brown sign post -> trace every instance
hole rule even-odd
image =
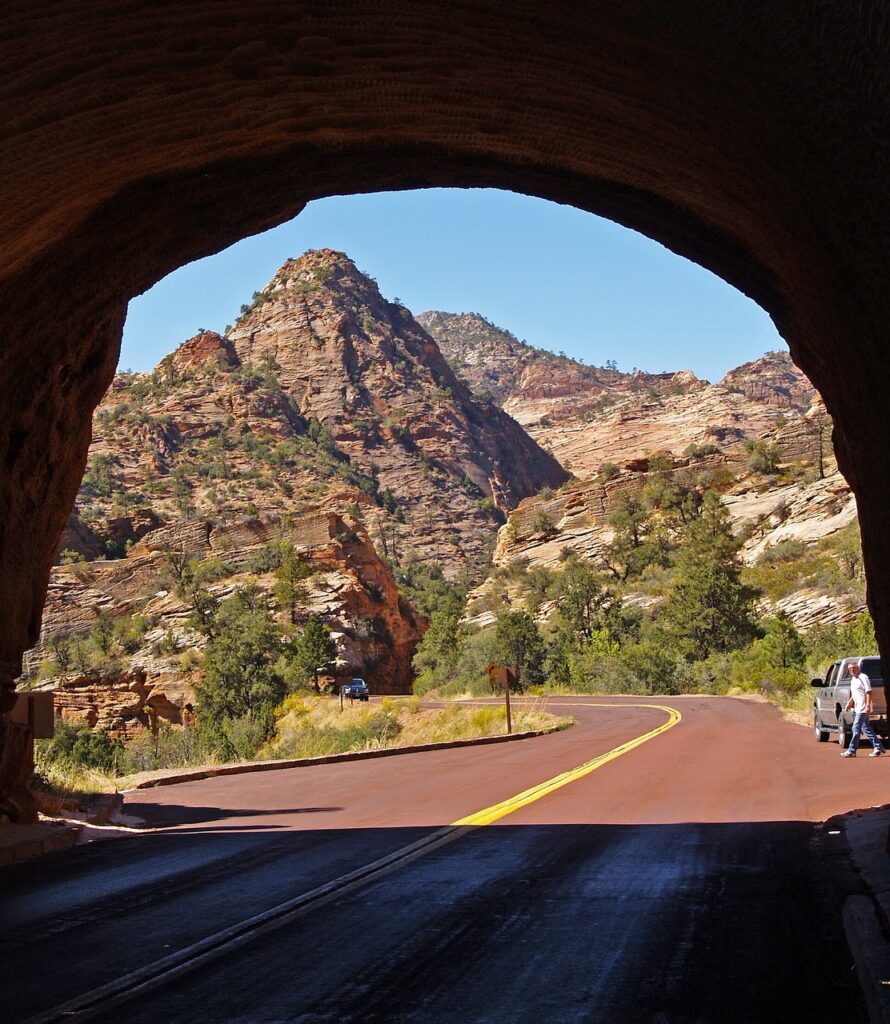
[[[516,681],[516,671],[512,668],[489,663],[486,667],[490,686],[493,692],[503,688],[505,702],[507,733],[512,735],[512,725],[510,695],[511,685]]]

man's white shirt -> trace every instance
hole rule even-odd
[[[850,683],[851,695],[854,702],[854,711],[856,714],[865,712],[867,707],[868,695],[871,691],[872,687],[868,676],[861,672],[857,677],[852,677]]]

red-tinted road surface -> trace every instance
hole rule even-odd
[[[103,1017],[139,1021],[481,1021],[859,1021],[864,1015],[831,886],[816,853],[814,824],[843,810],[888,802],[890,758],[841,760],[837,744],[817,744],[808,730],[785,723],[770,705],[732,699],[681,697],[640,699],[556,698],[550,703],[578,720],[569,731],[534,740],[213,779],[128,794],[126,809],[161,828],[149,835],[94,845],[3,872],[3,1000],[14,1021],[51,1007],[346,873],[446,825],[554,777],[664,723],[666,713],[637,703],[667,703],[683,715],[676,727],[555,792],[249,944]]]

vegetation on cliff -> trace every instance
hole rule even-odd
[[[544,486],[561,484],[569,475],[496,405],[478,400],[450,369],[434,342],[404,306],[384,300],[375,284],[343,254],[325,248],[286,262],[223,336],[204,331],[185,342],[150,374],[118,374],[96,413],[88,465],[78,499],[79,523],[61,547],[121,557],[136,537],[124,521],[147,510],[167,523],[192,514],[224,520],[244,514],[291,513],[325,507],[363,521],[383,555],[398,561],[409,556],[443,564],[451,572],[485,557],[487,542],[512,505]],[[93,532],[96,545],[84,544],[83,528]]]
[[[788,704],[806,701],[808,679],[842,651],[874,651],[875,641],[867,613],[844,623],[817,626],[801,634],[786,613],[764,602],[767,593],[775,600],[819,577],[838,586],[861,587],[861,559],[851,527],[828,536],[811,548],[801,545],[767,550],[752,566],[739,559],[744,537],[733,532],[726,508],[705,477],[677,480],[665,471],[649,478],[644,488],[625,493],[608,520],[609,540],[595,559],[566,548],[556,568],[518,560],[497,570],[463,615],[447,602],[431,615],[434,625],[422,639],[415,657],[417,693],[486,693],[487,681],[480,671],[488,659],[504,664],[522,664],[526,684],[536,692],[715,693],[754,689]],[[505,641],[512,634],[521,634],[522,644]]]

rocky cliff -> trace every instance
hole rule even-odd
[[[689,371],[626,374],[607,367],[594,367],[530,346],[475,314],[428,312],[418,318],[435,338],[457,373],[477,392],[487,392],[566,468],[579,477],[593,476],[607,463],[623,464],[661,449],[681,458],[690,447],[742,452],[746,440],[757,439],[804,415],[816,396],[811,384],[785,353],[772,353],[732,371],[716,385],[700,379]]]
[[[404,307],[384,300],[373,282],[342,254],[322,249],[287,262],[224,335],[203,330],[166,357],[151,374],[118,374],[96,413],[88,464],[52,576],[39,645],[27,655],[26,669],[33,677],[66,640],[93,634],[102,621],[131,631],[130,620],[140,624],[125,651],[97,666],[73,664],[53,680],[63,713],[124,736],[164,719],[176,725],[191,720],[203,638],[186,624],[191,607],[170,580],[171,558],[219,562],[224,572],[209,587],[218,599],[244,586],[256,587],[273,608],[269,550],[290,538],[312,569],[297,618],[317,613],[334,633],[342,672],[363,674],[374,692],[410,692],[412,656],[425,624],[401,597],[383,557],[429,559],[452,571],[481,559],[505,516],[521,499],[568,480],[568,474],[494,403],[477,400],[449,368],[434,342]]]
[[[137,615],[145,626],[125,659],[99,671],[71,671],[55,681],[64,713],[124,736],[164,719],[177,724],[191,720],[201,637],[185,624],[191,609],[170,581],[170,551],[225,567],[210,589],[220,598],[245,585],[255,586],[272,608],[269,547],[289,537],[313,569],[298,616],[318,613],[334,631],[342,671],[363,673],[378,693],[410,690],[412,654],[425,624],[399,596],[392,574],[379,556],[433,560],[452,570],[479,559],[505,519],[495,550],[496,569],[519,562],[555,567],[570,549],[598,561],[611,537],[608,520],[623,495],[645,486],[654,452],[677,473],[710,474],[718,483],[751,565],[784,540],[810,546],[845,529],[855,518],[855,503],[828,455],[827,416],[808,383],[784,355],[773,352],[711,384],[690,373],[626,374],[536,349],[474,314],[426,313],[415,319],[404,306],[384,300],[375,284],[341,253],[321,249],[287,262],[223,335],[203,330],[163,360],[152,374],[119,374],[96,413],[89,463],[52,578],[40,645],[28,657],[35,672],[57,637],[87,635],[104,615],[116,621]],[[863,605],[858,591],[841,603],[811,587],[806,601],[780,598],[801,625],[842,617]],[[765,445],[783,468],[769,476],[752,471],[750,441]],[[554,453],[544,452],[519,423]],[[581,478],[572,481],[557,457]]]
[[[556,486],[568,477],[556,460],[541,450],[516,423],[493,403],[475,398],[448,365],[433,340],[405,307],[383,300],[375,283],[342,254],[322,249],[285,264],[229,334],[241,364],[274,365],[281,386],[304,418],[317,420],[329,429],[337,446],[357,468],[378,478],[404,516],[403,544],[441,561],[454,559],[453,548],[476,555],[495,512],[507,510],[544,486]]]
[[[620,387],[627,375],[602,367],[587,366],[562,354],[556,354],[531,345],[477,313],[452,314],[440,311],[429,311],[418,314],[417,320],[433,337],[455,373],[479,396],[486,396],[505,409],[509,406],[528,420],[535,416],[528,413],[535,401],[550,401],[556,407],[560,398],[571,397],[588,399],[613,388]]]
[[[727,373],[719,383],[724,387],[743,394],[754,401],[786,410],[806,411],[813,402],[815,391],[810,382],[792,362],[787,352],[771,352],[758,359],[741,365]]]
[[[819,624],[845,621],[865,610],[865,592],[856,526],[857,508],[853,494],[831,459],[823,459],[824,477],[818,475],[819,456],[810,433],[802,434],[787,426],[764,439],[781,460],[772,474],[751,470],[751,456],[735,451],[716,451],[694,459],[659,457],[676,480],[704,480],[719,490],[735,534],[743,540],[740,555],[752,576],[751,583],[764,589],[764,612],[784,610],[800,630]],[[608,575],[606,554],[614,535],[609,519],[629,496],[640,495],[664,469],[653,470],[645,459],[632,461],[607,473],[572,482],[555,492],[545,492],[520,503],[499,535],[493,561],[496,570],[520,565],[558,569],[569,553],[578,553]],[[493,576],[470,594],[469,617],[482,626],[493,621],[499,605],[492,606],[495,593],[499,602],[513,600]],[[650,604],[660,599],[657,588],[645,587],[639,595],[629,594],[630,603]],[[839,584],[831,564],[849,557],[851,566]]]
[[[146,533],[124,558],[58,566],[53,570],[39,645],[29,653],[26,666],[35,676],[42,660],[56,652],[59,640],[85,638],[104,619],[110,629],[126,624],[126,635],[119,633],[113,656],[96,666],[73,664],[47,684],[57,692],[57,704],[63,715],[125,737],[163,721],[178,725],[194,720],[194,686],[206,637],[187,623],[193,605],[176,587],[176,570],[186,560],[215,567],[207,591],[219,599],[247,586],[255,588],[262,603],[274,609],[274,554],[281,541],[289,541],[309,569],[297,613],[297,626],[314,612],[329,626],[338,649],[336,674],[363,674],[373,693],[409,693],[412,686],[411,659],[426,623],[400,595],[389,567],[382,562],[364,529],[330,512],[289,517],[253,516],[218,525],[197,516]]]

